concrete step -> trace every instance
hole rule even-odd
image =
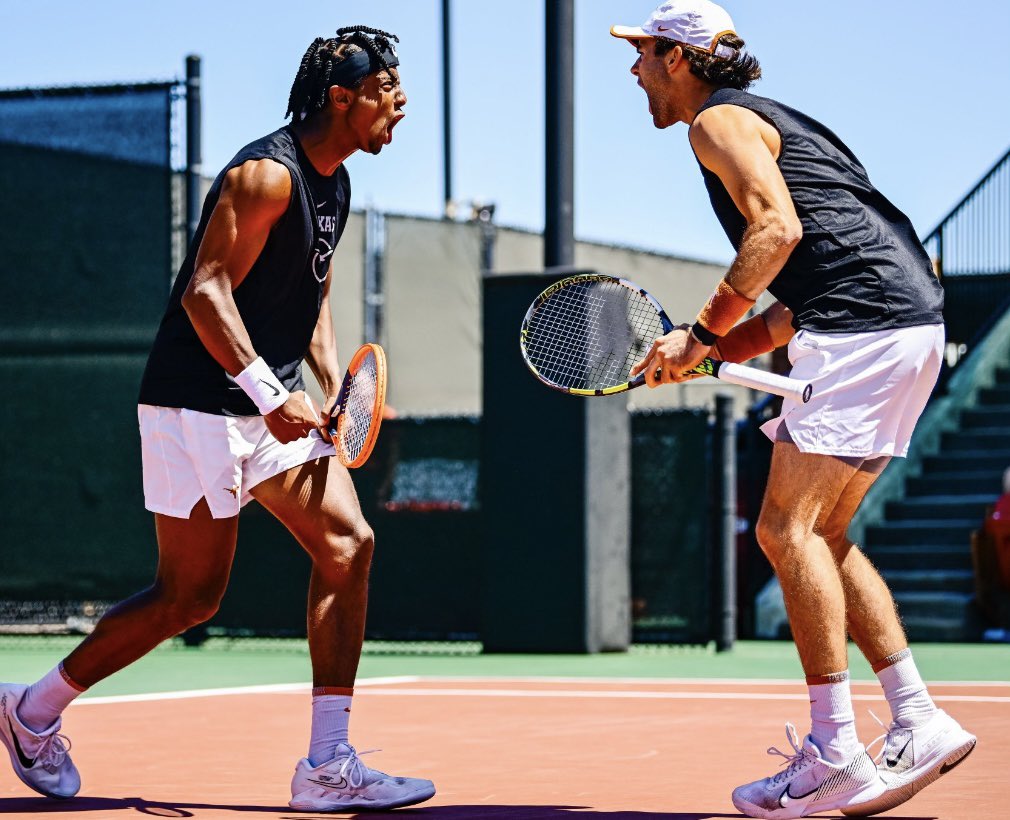
[[[882,572],[884,579],[894,594],[909,592],[943,592],[972,593],[974,589],[974,572],[969,569],[943,569],[939,570],[913,569],[911,570],[889,570]]]
[[[971,592],[902,591],[893,593],[901,618],[938,618],[952,621],[965,620],[974,596]]]
[[[966,552],[970,544],[970,533],[981,525],[981,521],[974,518],[967,519],[931,520],[904,520],[889,522],[867,528],[866,535],[867,544],[871,546],[895,546],[918,547],[928,545],[963,544]]]
[[[994,501],[1001,492],[1002,482],[1002,472],[997,470],[954,473],[940,473],[926,474],[920,477],[907,479],[906,491],[909,498],[928,495],[944,495],[951,496],[988,494]]]
[[[969,544],[953,543],[951,544],[932,544],[913,547],[894,545],[870,545],[865,548],[869,558],[882,573],[913,571],[972,571],[972,562]]]
[[[960,425],[963,430],[970,430],[980,428],[994,428],[1010,430],[1010,401],[1004,403],[984,405],[962,411]],[[1010,389],[1007,393],[1008,400],[1010,400]]]
[[[941,442],[941,455],[947,455],[964,451],[980,451],[988,449],[1010,451],[1010,428],[990,427],[983,428],[970,428],[957,431],[944,433]]]
[[[900,501],[888,502],[886,509],[887,521],[912,520],[928,520],[976,519],[979,527],[984,519],[986,507],[997,499],[989,494],[978,495],[939,495],[908,497]]]
[[[973,472],[991,470],[997,470],[1001,472],[1010,467],[1010,450],[979,449],[959,451],[931,456],[924,459],[924,473],[928,474],[933,473]]]
[[[909,616],[902,619],[909,642],[916,643],[973,642],[981,640],[982,630],[972,618],[946,618]]]
[[[1010,384],[1004,384],[1002,385],[997,385],[991,388],[983,388],[979,394],[979,401],[981,405],[1010,404]]]

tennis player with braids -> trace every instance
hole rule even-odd
[[[431,781],[389,776],[366,767],[347,740],[352,694],[363,637],[373,536],[361,513],[349,474],[336,458],[324,424],[341,381],[328,298],[332,281],[331,256],[345,226],[350,206],[350,182],[343,162],[357,150],[377,154],[389,143],[407,100],[400,84],[393,34],[357,26],[338,30],[335,37],[315,40],[306,51],[288,100],[291,124],[243,148],[216,179],[206,200],[199,228],[176,280],[143,377],[139,410],[146,506],[155,516],[160,561],[153,585],[109,610],[89,636],[45,677],[31,685],[0,685],[0,732],[19,778],[43,795],[66,798],[77,793],[81,781],[60,731],[62,710],[84,690],[143,656],[159,643],[213,616],[225,590],[235,549],[240,507],[254,497],[290,530],[312,559],[307,622],[314,686],[308,755],[298,762],[291,787],[291,808],[315,812],[389,808],[419,803],[435,794]],[[306,361],[328,398],[322,415],[302,389],[301,361]]]
[[[810,693],[811,731],[801,743],[790,724],[788,766],[773,776],[739,787],[732,795],[736,808],[754,818],[793,818],[836,809],[855,814],[874,813],[898,805],[962,761],[974,747],[976,739],[935,706],[915,666],[889,589],[861,550],[847,538],[847,528],[862,499],[890,458],[906,456],[911,434],[937,378],[944,344],[943,291],[908,219],[872,186],[862,165],[832,131],[798,111],[745,91],[761,75],[758,61],[746,52],[727,12],[708,0],[673,0],[660,6],[641,27],[614,26],[612,34],[631,41],[639,55],[631,70],[645,92],[656,128],[684,122],[715,211],[738,255],[695,322],[661,337],[632,373],[644,372],[650,386],[684,380],[683,374],[709,354],[739,363],[788,343],[794,377],[813,383],[813,399],[807,404],[784,403],[780,416],[764,426],[775,445],[768,484],[757,528],[758,540],[777,573]],[[857,739],[849,683],[846,636],[847,631],[876,671],[893,714],[877,766]],[[740,322],[766,289],[778,300],[763,314]]]

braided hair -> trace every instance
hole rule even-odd
[[[337,29],[335,38],[315,38],[304,54],[290,91],[286,116],[301,120],[324,108],[327,101],[329,88],[337,83],[333,81],[335,67],[361,50],[369,52],[373,63],[378,65],[380,70],[392,68],[387,55],[393,52],[392,42],[399,42],[399,37],[383,30],[364,26],[349,26]],[[363,78],[354,84],[354,88],[360,87]]]

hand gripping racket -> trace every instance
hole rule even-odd
[[[386,382],[386,361],[384,351],[379,345],[368,343],[359,348],[351,359],[328,423],[328,429],[336,449],[336,455],[343,465],[350,468],[359,467],[366,462],[375,444],[380,427],[385,402]]]
[[[582,396],[610,395],[639,387],[645,383],[644,373],[630,379],[631,368],[647,354],[654,340],[672,330],[674,326],[659,303],[645,290],[626,280],[602,274],[583,274],[563,279],[543,291],[533,302],[522,323],[520,343],[523,357],[533,374],[547,386],[566,393]],[[715,377],[728,382],[787,397],[798,403],[808,402],[813,392],[809,383],[737,364],[707,358],[689,372]]]

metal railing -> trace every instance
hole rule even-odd
[[[923,241],[940,277],[979,274],[1010,274],[1010,149],[1001,158]]]

